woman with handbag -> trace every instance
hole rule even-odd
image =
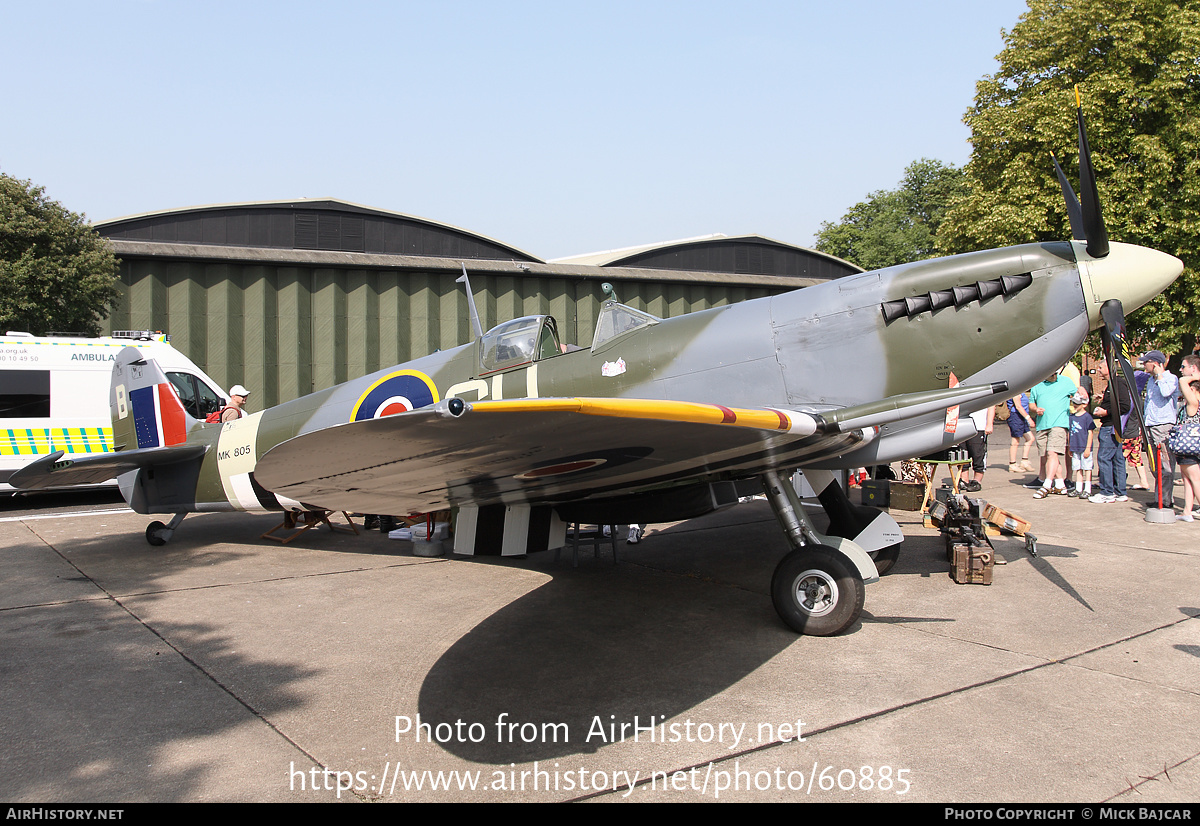
[[[1176,453],[1176,460],[1184,481],[1184,512],[1176,517],[1179,521],[1194,522],[1193,507],[1200,491],[1200,356],[1190,355],[1183,359],[1179,384],[1184,404],[1179,413],[1179,421],[1168,440],[1168,446]]]

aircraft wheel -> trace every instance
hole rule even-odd
[[[864,604],[865,588],[860,574],[844,556],[828,546],[816,545],[792,551],[777,566],[772,579],[772,599],[777,612],[786,624],[798,633],[820,636],[836,635],[859,619]]]
[[[146,541],[152,546],[161,546],[165,545],[167,540],[160,535],[160,531],[165,531],[167,526],[159,520],[151,523],[147,526],[145,534]]]
[[[875,563],[878,573],[881,577],[889,572],[895,564],[898,558],[900,550],[900,546],[898,543],[887,547],[869,554]]]

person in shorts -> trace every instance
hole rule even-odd
[[[1200,422],[1200,356],[1193,354],[1184,357],[1179,382],[1183,405],[1178,414],[1180,427],[1186,427]],[[1195,521],[1194,509],[1200,489],[1200,454],[1182,451],[1174,454],[1184,482],[1184,509],[1176,518],[1181,521],[1190,522]]]
[[[1009,454],[1009,472],[1032,472],[1034,469],[1029,460],[1030,451],[1034,444],[1034,420],[1029,411],[1029,399],[1027,394],[1023,393],[1007,400],[1008,415],[1007,422],[1009,427],[1011,439]],[[1021,460],[1018,465],[1017,458],[1018,448],[1021,448]]]
[[[1030,411],[1037,416],[1036,441],[1043,463],[1042,485],[1034,495],[1034,499],[1043,499],[1051,493],[1066,496],[1065,479],[1065,456],[1067,445],[1067,429],[1069,425],[1069,402],[1078,389],[1074,381],[1061,373],[1056,372],[1030,390]]]
[[[1150,436],[1149,450],[1156,453],[1161,465],[1155,480],[1154,506],[1161,502],[1163,508],[1173,508],[1174,458],[1167,444],[1170,434],[1176,423],[1180,394],[1178,378],[1166,369],[1167,359],[1161,351],[1154,350],[1142,355],[1142,361],[1149,376],[1147,384],[1143,419]],[[1161,477],[1161,486],[1157,483]]]
[[[1082,389],[1072,397],[1069,421],[1068,450],[1072,458],[1071,465],[1073,469],[1074,485],[1068,491],[1068,496],[1086,498],[1091,496],[1091,476],[1094,465],[1096,424],[1092,415],[1087,409],[1090,398]]]

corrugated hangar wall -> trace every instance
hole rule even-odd
[[[226,388],[240,382],[252,390],[252,408],[260,409],[473,339],[468,303],[459,278],[464,263],[469,272],[484,329],[522,315],[552,314],[566,343],[590,346],[605,281],[614,284],[619,300],[663,318],[807,286],[857,271],[853,264],[813,251],[756,236],[711,236],[548,262],[502,242],[439,222],[332,199],[303,199],[183,208],[121,218],[95,225],[120,257],[123,293],[106,322],[107,330],[152,330],[171,334],[172,343]]]
[[[238,382],[253,390],[252,407],[259,410],[416,357],[469,342],[472,338],[468,305],[455,262],[438,261],[434,267],[410,268],[317,266],[309,263],[195,260],[212,249],[146,257],[135,253],[136,244],[115,242],[122,259],[120,274],[124,291],[107,320],[106,329],[157,330],[171,334],[172,343],[226,388]],[[796,278],[698,279],[693,273],[638,271],[485,261],[466,262],[484,329],[517,316],[548,313],[557,319],[564,342],[589,346],[606,281],[613,284],[621,301],[664,318],[784,291],[801,285]]]

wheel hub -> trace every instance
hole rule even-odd
[[[796,603],[805,613],[815,617],[830,613],[836,607],[838,600],[838,588],[835,580],[820,570],[810,569],[799,575],[796,580],[795,591]]]

